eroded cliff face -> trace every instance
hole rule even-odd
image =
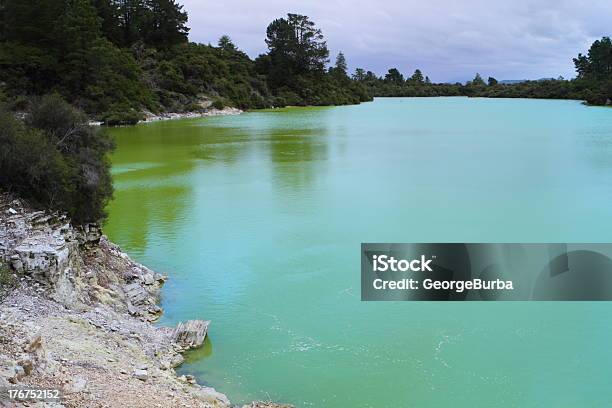
[[[11,200],[5,195],[0,198],[0,257],[19,275],[30,279],[45,288],[47,294],[54,300],[68,308],[80,310],[97,303],[108,304],[121,311],[127,311],[132,315],[142,317],[152,321],[159,317],[161,310],[157,305],[158,294],[165,277],[133,261],[116,246],[103,237],[99,226],[91,224],[76,228],[71,225],[65,216],[58,214],[49,214],[42,211],[32,211],[19,200]]]

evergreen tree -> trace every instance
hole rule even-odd
[[[343,75],[343,76],[347,76],[347,70],[348,70],[346,58],[342,52],[339,52],[339,53],[336,58],[335,65],[336,72],[337,72]]]
[[[411,76],[410,81],[415,84],[423,84],[424,82],[424,77],[422,73],[419,69],[416,69],[413,75]]]
[[[297,76],[308,74],[322,74],[328,59],[329,53],[321,30],[316,28],[315,24],[306,16],[289,13],[287,17],[274,20],[268,27],[266,41],[269,51],[269,66],[268,79],[273,87],[287,86],[294,85]]]
[[[91,50],[101,39],[100,19],[90,0],[67,0],[67,6],[57,21],[56,30],[58,58],[61,62],[58,71],[62,83],[69,88],[69,92],[76,93],[81,92],[88,83],[87,77],[91,70],[89,58]]]
[[[395,68],[391,68],[385,76],[385,81],[394,83],[399,84],[403,83],[404,82],[404,78],[402,74]]]
[[[366,81],[371,81],[369,82],[375,81],[379,79],[373,72],[368,70],[366,73],[365,78]]]
[[[478,72],[475,76],[475,77],[470,83],[470,85],[477,86],[484,86],[485,84],[485,83],[480,74]]]
[[[122,34],[121,37],[121,42],[117,45],[124,46],[129,46],[142,39],[142,27],[147,19],[146,10],[143,0],[114,0],[117,7],[119,28]]]
[[[362,68],[357,68],[356,67],[355,72],[353,75],[353,79],[360,82],[365,81],[366,77],[366,73],[364,69]]]
[[[224,35],[219,38],[218,43],[218,47],[227,52],[233,52],[237,51],[237,48],[231,39],[228,35]]]
[[[118,2],[114,0],[93,0],[92,3],[96,9],[101,22],[101,29],[104,37],[116,45],[122,45],[122,36],[121,25],[119,17],[119,11]]]
[[[63,0],[1,0],[0,5],[2,22],[0,25],[3,29],[2,39],[9,41],[13,41],[25,45],[35,46],[39,48],[52,47],[56,39],[53,35],[58,18],[66,7]]]
[[[177,4],[175,0],[146,0],[143,15],[144,17],[139,28],[142,33],[142,39],[145,44],[158,48],[167,48],[177,44],[186,42],[189,30],[186,24],[188,20],[187,13],[182,10],[183,6]]]
[[[608,37],[604,37],[600,40],[596,40],[591,46],[586,56],[581,54],[573,59],[579,79],[600,80],[608,79],[612,78],[612,40]]]

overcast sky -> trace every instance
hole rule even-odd
[[[419,68],[435,82],[460,81],[471,79],[477,71],[484,77],[491,76],[501,79],[533,79],[562,76],[569,78],[574,76],[572,58],[580,52],[584,53],[592,41],[605,35],[612,35],[612,0],[418,0],[316,0],[304,1],[272,0],[178,0],[189,14],[190,36],[191,41],[214,44],[221,35],[228,34],[240,48],[252,57],[266,51],[265,29],[272,20],[290,12],[308,15],[323,31],[333,59],[338,51],[344,51],[351,69],[359,66],[383,75],[389,67],[396,67],[406,75]]]

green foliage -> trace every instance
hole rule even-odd
[[[17,120],[12,113],[0,112],[0,144],[3,148],[0,152],[0,188],[18,193],[41,207],[59,210],[67,212],[76,223],[82,223],[99,221],[105,217],[104,208],[112,194],[112,184],[107,153],[114,147],[110,137],[101,129],[95,129],[87,125],[87,118],[56,95],[48,95],[35,102],[24,123]]]
[[[189,29],[186,25],[188,16],[174,0],[92,0],[94,5],[101,20],[104,36],[114,44],[121,47],[129,47],[139,42],[160,49],[165,49],[177,44],[186,42]]]
[[[336,67],[325,72],[329,54],[322,33],[306,16],[290,14],[271,23],[267,32],[268,54],[253,61],[226,36],[220,37],[218,47],[187,42],[187,15],[174,0],[0,0],[0,83],[6,84],[6,91],[13,100],[57,93],[88,114],[110,125],[136,123],[144,110],[155,112],[179,112],[201,108],[201,101],[210,98],[222,100],[224,105],[245,109],[270,107],[287,102],[296,105],[352,103],[370,99],[365,87],[352,81],[346,73],[347,65],[344,55],[338,55]]]
[[[322,33],[307,16],[289,13],[286,18],[280,18],[275,20],[267,27],[265,40],[269,50],[269,64],[267,72],[268,82],[273,89],[285,86],[294,87],[294,80],[298,77],[317,73],[322,74],[328,60],[329,52]]]
[[[143,58],[139,61],[146,69],[147,76],[151,78],[152,88],[161,104],[163,109],[180,111],[207,95],[214,97],[222,97],[227,100],[227,105],[238,107],[243,109],[268,107],[272,105],[271,96],[264,77],[256,72],[254,62],[245,54],[236,48],[228,47],[222,48],[196,44],[182,44],[162,53],[157,53],[151,57],[148,64]]]
[[[484,80],[482,78],[478,72],[475,77],[469,84],[469,85],[476,86],[484,86],[485,84]]]
[[[3,299],[17,283],[17,279],[15,277],[13,272],[6,263],[0,261],[0,299]]]
[[[486,97],[493,98],[530,98],[553,99],[574,99],[585,100],[591,104],[607,104],[612,96],[612,81],[593,83],[595,82],[583,79],[568,81],[561,78],[557,79],[526,81],[514,84],[500,84],[493,78],[489,78],[487,85],[478,74],[475,79],[464,84],[458,83],[452,84],[440,83],[436,84],[426,80],[420,84],[411,78],[404,82],[397,81],[401,73],[392,73],[392,77],[397,79],[390,79],[388,74],[384,78],[379,78],[369,72],[359,77],[362,79],[355,81],[366,87],[368,94],[376,96],[395,97],[421,97],[454,96]]]
[[[236,46],[228,35],[224,35],[219,38],[218,43],[218,47],[222,50],[228,53],[232,53],[238,51],[237,47]]]
[[[343,53],[338,54],[334,66],[326,72],[325,67],[328,61],[329,53],[323,34],[307,16],[289,13],[286,18],[275,19],[268,27],[266,42],[269,52],[257,58],[255,62],[256,72],[264,76],[273,97],[271,99],[273,105],[332,105],[357,103],[371,99],[365,87],[353,81],[347,74],[347,62]]]
[[[422,70],[416,69],[414,73],[410,78],[409,81],[416,85],[424,84],[425,82],[424,77],[421,71]]]
[[[352,78],[353,78],[354,81],[362,82],[366,80],[366,73],[364,69],[362,68],[356,68]]]
[[[218,98],[214,100],[211,105],[213,108],[221,110],[222,109],[226,106],[226,104],[222,98]]]
[[[586,56],[579,54],[578,57],[573,59],[578,76],[581,79],[593,80],[598,81],[607,80],[612,77],[612,40],[608,37],[604,37],[600,40],[596,40],[591,46]]]
[[[347,72],[348,68],[346,59],[343,53],[341,52],[337,55],[335,63],[335,67],[334,67],[338,73],[344,76],[347,76]]]
[[[385,76],[384,80],[389,83],[393,83],[394,84],[399,85],[404,83],[404,78],[397,68],[391,68]]]
[[[5,0],[5,12],[1,15],[7,27],[0,43],[0,81],[5,82],[10,93],[14,96],[23,95],[40,95],[57,92],[90,114],[102,114],[118,103],[129,105],[130,109],[152,108],[156,105],[154,97],[142,81],[142,72],[129,51],[117,49],[113,44],[102,36],[102,21],[90,0],[74,0],[66,1],[50,0],[42,2],[31,0],[23,1]],[[42,32],[34,27],[43,27]],[[39,12],[33,9],[39,7]]]
[[[63,93],[67,98],[71,97],[79,101],[78,105],[84,110],[97,116],[102,116],[115,110],[119,105],[123,109],[140,111],[144,108],[151,110],[157,110],[158,104],[157,98],[146,82],[146,74],[128,50],[119,49],[113,46],[108,41],[103,39],[98,42],[87,56],[87,64],[96,68],[88,73],[82,90],[72,94]]]
[[[119,103],[117,103],[110,106],[108,110],[100,118],[104,123],[104,124],[108,126],[129,125],[133,125],[144,119],[144,116],[142,112],[131,107],[131,106]]]
[[[596,40],[591,46],[586,56],[581,54],[573,59],[578,77],[576,81],[580,87],[585,88],[585,98],[589,104],[604,105],[610,104],[612,97],[612,40],[608,37],[604,37],[600,40]]]
[[[468,81],[465,85],[460,83],[450,84],[434,84],[425,76],[425,82],[421,82],[422,74],[418,69],[407,81],[403,81],[403,75],[395,68],[390,69],[383,79],[370,72],[366,72],[362,69],[358,69],[353,77],[354,81],[364,86],[367,90],[368,94],[376,96],[399,97],[463,96],[501,98],[579,99],[594,105],[608,105],[612,103],[612,39],[605,37],[600,40],[595,41],[586,55],[579,54],[574,60],[578,77],[573,80],[566,80],[562,78],[531,81],[525,81],[513,84],[501,84],[494,77],[489,77],[486,83],[478,73],[472,81]]]
[[[485,82],[479,74],[466,84],[434,84],[418,68],[407,80],[397,68],[390,68],[383,79],[359,67],[351,78],[347,73],[348,65],[344,53],[339,53],[333,66],[326,70],[330,54],[322,32],[306,15],[293,14],[271,21],[266,31],[267,52],[252,61],[227,35],[220,37],[217,47],[187,42],[187,14],[175,0],[0,0],[0,78],[12,109],[24,110],[30,97],[56,92],[90,115],[112,125],[134,123],[141,119],[143,110],[156,112],[200,110],[202,100],[213,99],[216,103],[246,109],[288,105],[322,105],[355,103],[371,100],[371,96],[454,96],[553,98],[579,98],[594,104],[608,104],[612,98],[612,41],[607,36],[593,43],[586,55],[579,54],[574,61],[579,78],[571,81],[562,80],[530,81],[512,85],[500,84],[492,77]]]

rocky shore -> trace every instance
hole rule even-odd
[[[156,114],[148,111],[143,112],[145,118],[137,123],[148,123],[171,120],[184,119],[193,119],[197,118],[217,116],[238,115],[244,112],[240,109],[232,107],[225,107],[221,109],[211,108],[209,103],[203,111],[185,112],[172,112]],[[101,121],[90,121],[88,125],[95,126],[100,126],[105,123]],[[25,113],[21,113],[22,116],[25,116]]]
[[[157,303],[160,289],[167,278],[133,261],[115,245],[106,239],[95,224],[76,228],[62,215],[33,210],[19,200],[0,193],[0,387],[60,389],[64,395],[60,403],[18,402],[0,398],[0,407],[28,406],[91,407],[226,407],[233,406],[225,395],[209,387],[199,385],[192,376],[177,376],[174,369],[183,362],[182,353],[191,348],[199,347],[205,338],[210,322],[201,320],[183,322],[173,329],[151,324],[163,313]],[[244,407],[289,407],[268,402],[254,402]]]
[[[237,115],[243,113],[243,111],[239,109],[231,107],[226,107],[222,109],[208,108],[202,112],[167,113],[155,114],[148,112],[145,113],[145,119],[139,123],[145,123],[168,120],[186,119],[215,116],[233,115]]]

